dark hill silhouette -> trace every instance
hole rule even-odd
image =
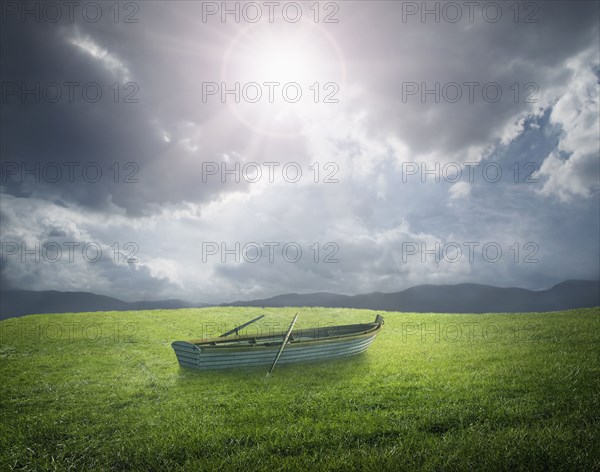
[[[547,290],[534,291],[520,288],[503,288],[479,284],[435,285],[419,285],[397,293],[373,293],[350,296],[324,292],[305,294],[290,293],[264,299],[226,303],[219,306],[298,307],[304,306],[316,307],[363,308],[377,310],[415,312],[472,313],[505,312],[541,312],[600,306],[600,281],[569,280],[558,284]],[[86,292],[35,291],[13,290],[0,292],[0,319],[22,316],[28,314],[163,309],[172,309],[211,306],[203,303],[190,303],[179,300],[144,301],[128,303],[118,299]]]
[[[479,284],[435,285],[419,285],[400,292],[392,293],[374,293],[351,296],[339,295],[323,292],[311,294],[294,294],[281,295],[267,299],[247,301],[238,301],[221,306],[265,306],[272,307],[295,306],[315,306],[349,308],[363,308],[376,310],[420,312],[471,313],[502,312],[538,312],[600,306],[600,281],[571,280],[560,283],[547,290],[535,291],[518,288],[503,288]]]
[[[16,290],[0,291],[0,319],[23,316],[29,314],[81,312],[141,310],[186,308],[208,306],[202,303],[192,304],[180,300],[142,301],[129,303],[115,298],[87,292],[35,291]]]

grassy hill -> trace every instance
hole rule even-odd
[[[0,470],[297,470],[600,470],[600,308],[549,313],[469,315],[384,313],[386,323],[379,337],[365,354],[344,360],[280,367],[266,380],[265,369],[213,372],[190,371],[179,368],[169,343],[226,330],[260,314],[267,314],[258,328],[285,328],[297,310],[301,327],[371,321],[376,313],[368,310],[309,308],[262,309],[237,307],[146,311],[35,315],[0,322]]]

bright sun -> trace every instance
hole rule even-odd
[[[316,25],[306,24],[293,25],[292,29],[274,29],[274,25],[253,25],[241,31],[233,40],[226,56],[225,71],[228,75],[232,75],[265,80],[287,80],[301,82],[308,80],[324,80],[326,75],[333,81],[332,73],[339,75],[341,64],[341,53],[335,41],[322,29]]]
[[[263,45],[257,51],[255,58],[256,73],[260,75],[276,81],[293,81],[301,83],[305,82],[318,73],[320,66],[320,58],[318,56],[318,51],[310,51],[308,47],[302,44],[298,41],[285,41],[285,40]]]
[[[275,29],[271,23],[266,25],[253,25],[244,29],[234,38],[223,60],[222,79],[230,87],[239,82],[242,86],[249,83],[259,84],[263,95],[259,103],[232,103],[232,109],[236,117],[254,130],[264,134],[284,136],[297,133],[306,120],[315,118],[325,97],[340,89],[345,80],[344,62],[340,48],[332,37],[316,24],[297,24],[287,28]],[[282,97],[286,84],[296,84],[289,88],[287,96],[297,97],[299,91],[302,98],[291,103]],[[269,89],[264,83],[278,83],[272,90],[274,94],[274,103],[269,103]],[[252,97],[256,96],[256,88],[252,88]]]

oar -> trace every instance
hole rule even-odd
[[[268,373],[267,372],[267,377],[271,374],[274,369],[277,362],[282,352],[285,347],[291,333],[294,325],[298,317],[298,313],[297,312],[289,327],[282,344],[272,365]]]
[[[231,330],[219,336],[220,337],[226,337],[234,333],[237,335],[238,331],[259,320],[263,318],[266,315],[262,315],[258,317],[239,326],[238,326]]]

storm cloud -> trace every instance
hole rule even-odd
[[[2,169],[0,220],[2,288],[83,290],[130,299],[180,298],[209,302],[266,297],[285,292],[329,291],[346,294],[400,290],[416,284],[472,282],[540,289],[567,279],[599,279],[600,67],[599,7],[597,2],[522,2],[517,4],[480,2],[475,6],[455,2],[374,2],[321,3],[318,21],[304,3],[302,20],[293,23],[277,12],[270,23],[265,9],[259,22],[246,21],[253,12],[238,5],[240,18],[209,13],[222,2],[132,2],[120,4],[118,13],[105,7],[98,21],[82,1],[71,20],[63,6],[62,17],[53,23],[38,2],[27,2],[32,13],[23,16],[21,1],[3,3],[1,64],[2,96],[0,154]],[[300,103],[265,103],[267,81],[298,81],[304,94]],[[240,91],[240,103],[205,84],[261,84],[262,101],[255,103]],[[97,261],[80,250],[89,243],[102,249],[102,257]],[[41,251],[48,244],[63,251],[60,260]],[[67,248],[78,242],[70,261]]]

